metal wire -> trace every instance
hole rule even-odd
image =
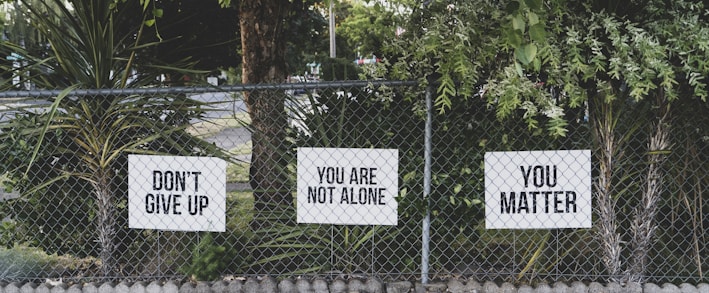
[[[412,81],[344,81],[338,82],[110,90],[78,89],[57,102],[62,90],[0,92],[2,108],[0,123],[0,151],[4,192],[0,196],[0,281],[59,279],[68,280],[158,280],[178,278],[221,279],[248,276],[352,278],[375,277],[386,281],[403,280],[426,281],[449,278],[522,282],[637,280],[644,282],[706,282],[709,260],[709,176],[709,118],[703,105],[679,105],[668,114],[666,138],[671,149],[650,149],[649,137],[657,136],[652,106],[641,102],[625,106],[608,134],[615,138],[612,172],[599,172],[598,148],[603,145],[594,118],[607,112],[594,108],[567,109],[568,134],[558,139],[547,136],[542,126],[530,129],[522,118],[499,121],[493,104],[478,98],[460,98],[449,111],[428,113],[423,89]],[[516,152],[591,150],[591,177],[578,179],[593,181],[593,220],[591,228],[565,228],[565,223],[553,223],[563,228],[493,229],[486,228],[486,153],[499,152],[501,158]],[[396,225],[299,223],[297,213],[298,187],[298,164],[308,160],[297,155],[304,148],[397,150]],[[224,223],[223,232],[130,228],[129,153],[161,156],[222,157],[226,161]],[[648,175],[658,191],[656,214],[644,228],[652,233],[652,242],[634,241],[633,221],[644,216],[638,207],[645,197]],[[188,208],[187,191],[181,197],[169,196],[155,206],[173,214]],[[615,204],[610,211],[597,209],[599,179],[609,184],[608,193]],[[110,199],[114,225],[102,227],[101,215],[100,199]],[[384,164],[388,157],[350,157],[342,167],[361,164]],[[248,109],[263,101],[283,104],[264,115],[249,115]],[[255,160],[259,161],[279,182],[249,176]],[[343,213],[336,216],[349,221],[375,221],[385,216],[372,209],[360,219]],[[173,171],[218,170],[216,166],[191,163]],[[104,157],[85,150],[102,141],[113,142],[96,147],[115,151]],[[609,251],[602,235],[617,235],[619,251]],[[317,217],[328,217],[329,208],[325,205],[307,211]],[[618,254],[618,267],[608,267],[603,257]],[[362,175],[373,184],[388,174]],[[491,181],[511,184],[513,175],[500,176]],[[638,251],[644,252],[646,260],[631,262]],[[578,158],[564,157],[564,165],[582,161]],[[94,101],[91,109],[79,106],[81,101]],[[104,189],[91,178],[106,178]],[[611,225],[599,225],[600,219],[613,218]],[[633,273],[632,263],[640,264],[641,274]],[[336,157],[312,159],[338,162]],[[650,161],[650,156],[661,156],[665,159]],[[646,247],[630,247],[630,243],[639,243]]]

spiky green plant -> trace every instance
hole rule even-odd
[[[146,19],[131,17],[130,13],[145,12],[140,6],[131,7],[130,1],[123,4],[113,1],[71,0],[67,6],[63,0],[48,0],[36,3],[20,0],[29,21],[47,41],[47,51],[39,56],[28,52],[20,45],[7,42],[0,45],[3,54],[13,52],[23,57],[21,67],[15,68],[4,65],[4,69],[42,89],[63,89],[58,95],[48,95],[47,103],[36,109],[13,109],[13,118],[0,122],[0,153],[20,155],[3,158],[0,165],[2,173],[7,173],[26,196],[39,193],[71,179],[78,179],[90,185],[95,205],[95,217],[103,276],[114,276],[120,274],[117,268],[116,243],[118,202],[125,197],[125,191],[117,187],[126,179],[124,165],[128,153],[226,156],[214,146],[186,132],[190,120],[201,117],[200,103],[184,95],[130,95],[119,89],[143,87],[156,80],[157,75],[174,72],[185,73],[188,64],[134,64],[135,56],[153,43],[143,44],[140,40]],[[75,89],[104,89],[99,96],[77,95]],[[119,36],[117,27],[129,25],[136,29]],[[0,81],[0,88],[13,88],[12,79]],[[60,9],[49,9],[49,2]],[[18,148],[32,151],[18,153]],[[116,3],[126,5],[116,9]]]

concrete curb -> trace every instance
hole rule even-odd
[[[401,293],[405,292],[424,293],[430,292],[491,293],[674,293],[709,293],[709,284],[701,283],[696,285],[685,283],[679,285],[671,284],[633,284],[625,286],[615,283],[603,284],[595,282],[590,283],[574,282],[570,284],[559,282],[552,284],[541,284],[536,286],[522,285],[518,287],[510,283],[503,283],[467,281],[454,280],[425,284],[402,281],[386,283],[375,279],[361,280],[357,279],[347,280],[336,279],[329,282],[323,279],[315,279],[311,280],[299,279],[295,280],[289,279],[278,281],[274,278],[265,278],[261,279],[249,278],[241,280],[211,282],[181,283],[175,281],[131,282],[109,283],[61,284],[53,285],[46,283],[8,283],[0,282],[0,293],[228,293],[254,293],[258,292],[273,293],[348,293],[352,292],[373,293]]]

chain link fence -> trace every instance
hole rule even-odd
[[[209,280],[247,276],[351,278],[376,277],[385,280],[416,280],[464,278],[521,282],[635,280],[651,282],[707,282],[709,266],[709,117],[706,102],[679,101],[663,116],[651,102],[600,104],[565,110],[568,132],[561,138],[550,138],[542,127],[532,128],[522,119],[498,120],[493,106],[479,97],[463,99],[443,113],[431,108],[430,97],[413,82],[380,81],[126,90],[82,90],[2,92],[0,146],[3,190],[0,196],[0,281],[59,279],[69,280],[139,280],[191,278]],[[493,170],[496,162],[512,165],[513,171]],[[527,219],[524,214],[548,218],[546,224]],[[338,204],[360,209],[338,209]],[[550,191],[531,190],[538,185]],[[492,201],[502,205],[492,210]],[[565,216],[547,217],[556,212]],[[499,222],[502,228],[489,229]]]

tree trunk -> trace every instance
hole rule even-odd
[[[663,91],[661,89],[657,99],[657,108],[659,112],[654,130],[650,137],[648,147],[648,160],[649,164],[645,181],[645,185],[640,203],[635,209],[633,222],[631,226],[631,236],[630,245],[632,250],[629,262],[629,270],[627,276],[627,282],[643,282],[643,277],[648,267],[647,262],[649,251],[651,249],[654,236],[657,225],[655,220],[663,187],[663,179],[662,164],[666,157],[665,153],[669,148],[669,135],[668,131],[669,123],[669,105]]]
[[[293,205],[293,199],[287,183],[286,162],[284,155],[286,150],[284,142],[287,119],[284,105],[285,93],[281,91],[262,91],[251,91],[244,94],[251,120],[252,130],[252,154],[250,172],[250,184],[254,192],[255,204],[255,219],[252,223],[252,228],[258,229],[263,223],[263,217],[273,218],[272,213]],[[241,0],[240,5],[240,22],[242,49],[242,80],[244,84],[277,83],[283,82],[286,78],[285,43],[283,35],[283,26],[290,4],[290,0]]]
[[[111,189],[111,177],[101,173],[95,178],[98,180],[92,183],[96,196],[98,213],[97,217],[99,236],[99,242],[101,246],[100,256],[101,260],[101,269],[104,277],[116,276],[115,273],[116,262],[114,254],[115,243],[114,243],[116,232],[115,206]]]
[[[605,102],[605,95],[595,97],[596,104],[592,111],[593,122],[592,127],[599,169],[599,173],[594,184],[594,192],[596,199],[596,207],[598,215],[597,233],[602,249],[602,261],[610,277],[609,281],[616,282],[621,279],[621,242],[620,235],[617,231],[616,210],[616,200],[613,193],[613,179],[616,167],[616,163],[622,155],[620,147],[621,142],[615,126],[617,125],[619,114],[612,103]]]

